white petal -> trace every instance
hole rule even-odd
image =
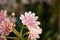
[[[7,12],[7,10],[4,10],[5,15]]]
[[[36,16],[35,19],[36,21],[38,18],[38,16]]]
[[[28,21],[31,16],[31,13],[25,13],[25,16]]]
[[[40,25],[41,23],[38,21],[36,21],[36,25]]]
[[[36,33],[37,34],[41,34],[42,33],[42,29],[38,27],[36,28],[31,28],[30,30]]]
[[[31,13],[31,11],[27,12],[30,13]]]
[[[42,30],[38,25],[36,30],[38,31],[35,31],[39,34],[43,33],[42,32]]]
[[[35,13],[30,14],[33,16],[31,17],[35,17]]]
[[[29,13],[25,12],[25,16],[27,16],[27,14]]]
[[[24,14],[23,16],[22,13],[20,19],[23,20],[25,20]]]

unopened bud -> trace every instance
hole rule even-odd
[[[16,27],[16,24],[12,25],[15,27]]]
[[[11,15],[12,16],[14,17],[15,15],[14,11]]]

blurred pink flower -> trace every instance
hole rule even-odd
[[[1,36],[3,36],[7,35],[12,31],[12,27],[10,23],[5,21],[2,21],[0,24],[0,32]]]
[[[38,20],[37,22],[38,16],[35,16],[35,13],[31,13],[29,10],[29,12],[25,12],[25,15],[21,15],[20,19],[22,20],[23,25],[26,25],[30,31],[32,29],[30,28],[34,28],[38,27],[39,24],[40,26],[40,22]]]
[[[0,15],[0,22],[6,20],[7,15],[7,11],[6,10],[2,11],[4,10],[1,10]]]
[[[0,4],[5,4],[7,1],[8,0],[0,0]]]
[[[0,40],[7,40],[4,36],[0,36]]]
[[[8,11],[4,10],[5,11],[1,10],[0,15],[0,34],[3,36],[8,35],[12,30],[11,21],[9,17],[7,17],[7,12]]]
[[[15,23],[16,21],[15,17],[12,17],[11,20],[12,23]]]

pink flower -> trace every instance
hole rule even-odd
[[[0,0],[0,4],[5,4],[7,1],[8,0]]]
[[[0,22],[6,20],[7,12],[6,10],[2,11],[4,10],[1,10],[0,15]]]
[[[39,35],[40,34],[42,33],[42,29],[40,28],[38,29],[32,28],[29,33],[28,40],[38,40],[35,38],[40,38]]]
[[[39,34],[43,33],[42,32],[42,29],[38,27],[40,26],[37,26],[41,24],[40,23],[38,20],[37,22],[38,16],[35,16],[35,13],[31,13],[29,10],[29,12],[25,12],[25,15],[21,15],[20,19],[21,19],[24,26],[25,24],[28,28],[30,32],[29,33],[28,40],[30,39],[31,40],[38,40],[35,38],[39,38]]]
[[[37,28],[38,26],[39,24],[40,26],[40,22],[38,20],[37,22],[38,16],[35,16],[35,13],[31,13],[29,10],[29,12],[25,12],[25,14],[23,16],[22,14],[20,18],[22,21],[23,25],[26,25],[30,31],[31,29],[32,28]]]
[[[0,24],[0,32],[1,36],[3,36],[7,35],[12,31],[12,27],[10,23],[8,22],[2,21]]]
[[[32,31],[30,31],[30,33],[28,37],[28,40],[30,39],[31,40],[38,40],[35,38],[39,38],[39,35]]]
[[[37,34],[42,34],[42,29],[38,27],[39,28],[31,28],[30,32],[31,31],[32,31],[36,33]]]
[[[1,10],[0,15],[0,34],[3,36],[7,35],[12,31],[11,20],[10,21],[9,17],[7,17],[7,12],[8,11],[4,10],[5,11]]]

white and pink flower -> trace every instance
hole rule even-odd
[[[28,40],[38,40],[35,38],[39,38],[39,36],[36,32],[32,31],[29,32]]]
[[[31,13],[31,11],[27,12],[26,11],[24,15],[21,15],[20,19],[22,20],[23,25],[26,25],[29,29],[30,31],[30,28],[36,28],[39,24],[40,26],[40,22],[38,20],[37,22],[38,16],[35,16],[35,13]]]
[[[42,29],[33,29],[29,31],[29,33],[28,40],[38,40],[36,39],[41,37],[38,35],[42,33]]]
[[[24,15],[22,14],[20,18],[22,21],[23,25],[26,25],[27,26],[29,30],[29,34],[28,39],[33,40],[38,40],[35,38],[39,38],[39,34],[43,33],[42,32],[42,29],[37,25],[40,25],[40,22],[38,20],[37,22],[38,16],[35,16],[35,13],[31,13],[31,11],[27,12],[26,11]]]

